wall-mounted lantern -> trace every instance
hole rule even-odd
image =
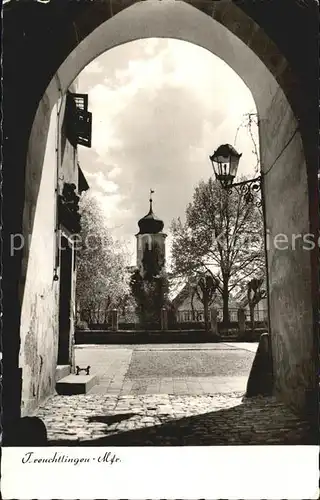
[[[263,198],[262,183],[262,175],[256,178],[251,179],[236,183],[233,182],[237,174],[239,163],[242,153],[239,154],[234,147],[228,144],[225,144],[218,147],[218,149],[209,157],[211,162],[216,179],[220,182],[223,188],[228,190],[237,187],[244,188],[244,196],[246,203],[252,203],[254,200],[254,192],[261,191]],[[257,205],[261,206],[263,200],[258,199]]]

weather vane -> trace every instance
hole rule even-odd
[[[150,210],[152,210],[152,200],[153,202],[152,198],[152,195],[155,191],[152,189],[150,189],[150,200],[149,198],[150,206]]]

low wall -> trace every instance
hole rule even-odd
[[[87,344],[136,344],[169,343],[203,343],[225,341],[240,341],[248,342],[248,340],[255,342],[259,340],[262,331],[257,331],[254,336],[249,339],[244,337],[241,339],[236,331],[224,335],[214,336],[211,332],[207,332],[203,330],[187,330],[183,331],[175,330],[160,331],[162,330],[148,332],[140,330],[132,331],[120,331],[115,332],[103,330],[78,330],[75,334],[75,341],[76,345]]]
[[[214,342],[219,340],[218,338],[214,338],[212,334],[202,330],[184,331],[169,331],[164,332],[160,330],[151,332],[141,331],[120,331],[114,332],[98,330],[92,331],[85,331],[76,331],[75,338],[75,342],[77,345],[82,344],[134,344],[157,343],[173,343]]]

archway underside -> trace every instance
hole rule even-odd
[[[232,1],[208,2],[160,2],[156,1],[132,2],[82,2],[62,4],[58,0],[44,5],[32,5],[29,12],[24,4],[9,4],[7,11],[7,28],[5,38],[5,70],[10,75],[5,82],[7,100],[5,104],[5,191],[5,226],[13,233],[32,234],[33,226],[48,134],[51,110],[83,68],[103,52],[117,45],[141,38],[155,37],[178,38],[201,46],[220,57],[236,71],[252,91],[259,115],[260,150],[266,203],[266,224],[271,236],[279,234],[318,233],[318,195],[316,177],[314,133],[314,97],[310,66],[290,49],[280,51],[281,43],[282,21],[291,26],[293,42],[295,26],[302,11],[284,1],[281,7],[274,2],[244,2],[238,7]],[[300,410],[305,410],[316,389],[316,373],[318,293],[317,250],[308,253],[299,246],[294,251],[271,248],[268,252],[269,296],[272,346],[274,363],[275,389],[285,400]],[[10,260],[10,283],[6,301],[11,310],[20,309],[29,256],[26,250],[23,257],[16,256]],[[20,318],[12,318],[8,315],[7,327],[16,334],[6,343],[13,359],[17,359],[20,346]],[[272,23],[275,42],[265,34],[270,32],[271,20],[277,19],[277,24]],[[313,47],[313,33],[304,42],[307,48]],[[46,58],[39,54],[44,45],[47,50]],[[18,176],[25,181],[18,185],[15,181]],[[24,92],[19,89],[22,79],[25,84]],[[291,8],[291,19],[284,7]]]

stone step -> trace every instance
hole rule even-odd
[[[56,372],[56,382],[60,381],[63,378],[71,374],[71,366],[69,365],[57,365]]]
[[[58,394],[62,395],[66,395],[85,394],[89,392],[92,387],[98,383],[98,379],[97,375],[80,375],[70,374],[57,382],[56,386],[56,390]]]

